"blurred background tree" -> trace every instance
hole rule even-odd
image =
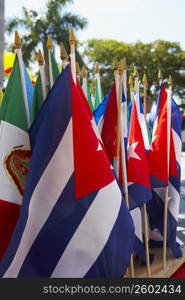
[[[76,31],[84,28],[87,24],[87,20],[79,15],[73,14],[68,11],[67,5],[73,3],[73,0],[48,0],[45,9],[40,13],[34,10],[23,7],[22,10],[22,18],[14,18],[8,22],[7,26],[7,30],[9,34],[13,33],[16,30],[21,30],[21,38],[23,46],[22,50],[24,62],[28,66],[31,61],[35,59],[36,51],[41,43],[43,49],[45,58],[47,63],[48,58],[47,51],[47,36],[51,35],[53,40],[59,45],[62,41],[69,55],[70,50],[70,46],[68,41],[69,37],[69,28],[72,27]],[[82,62],[82,59],[77,50],[77,59],[81,66]]]
[[[150,94],[156,96],[158,89],[158,70],[161,69],[164,79],[168,79],[169,75],[172,75],[174,84],[173,86],[174,94],[178,95],[183,100],[185,100],[185,51],[183,51],[178,43],[159,40],[146,44],[139,41],[134,44],[129,44],[112,40],[103,40],[93,39],[87,41],[87,43],[84,54],[91,63],[93,69],[95,60],[99,62],[101,67],[101,81],[104,92],[107,92],[113,83],[114,77],[112,65],[114,59],[119,60],[124,57],[126,58],[128,69],[128,75],[132,74],[134,65],[137,67],[140,77],[142,83],[143,74],[146,73],[148,80]]]

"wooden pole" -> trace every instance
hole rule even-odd
[[[147,91],[148,83],[146,74],[144,74],[143,79],[143,106],[144,110],[145,122],[146,120],[147,106]]]
[[[61,41],[60,46],[60,57],[62,61],[62,69],[63,71],[68,64],[68,58],[66,50],[64,45]]]
[[[82,77],[82,88],[87,99],[88,99],[87,88],[87,71],[85,67],[86,66],[83,66],[81,71]]]
[[[22,50],[21,52],[22,44],[19,35],[17,31],[15,31],[15,53],[16,53],[18,58],[19,68],[21,80],[23,96],[25,109],[26,113],[27,124],[28,130],[30,126],[30,116],[29,111],[28,100],[26,88],[25,76],[24,72],[24,68],[22,56]]]
[[[130,94],[130,100],[131,102],[133,97],[134,91],[133,80],[132,76],[129,76],[129,80]]]
[[[116,151],[115,170],[118,178],[119,178],[119,174],[120,156],[120,151],[121,149],[123,173],[123,183],[125,190],[125,201],[128,208],[129,209],[128,189],[127,182],[126,169],[125,152],[124,144],[122,148],[120,144],[123,144],[123,136],[122,130],[123,128],[121,112],[122,108],[122,95],[123,79],[123,75],[125,64],[124,60],[123,59],[119,61],[118,70],[119,71],[115,70],[115,80],[117,85],[118,83],[118,86],[116,90],[118,91],[117,96],[118,96],[117,101],[118,116],[117,125],[117,132]],[[130,271],[132,279],[135,275],[134,274],[134,269],[133,254],[131,254],[130,265]],[[119,81],[117,76],[117,75],[119,75]]]
[[[101,97],[102,99],[101,95],[102,97],[101,93],[101,89],[100,76],[100,69],[99,64],[97,61],[95,64],[95,76],[97,81],[97,85],[99,98],[100,104],[102,100]]]
[[[169,85],[167,101],[167,158],[168,174],[168,178],[169,176],[169,168],[170,150],[170,142],[171,118],[171,107],[172,89],[172,78],[170,75],[169,79],[168,84]],[[167,239],[167,225],[168,207],[168,198],[169,184],[165,189],[164,209],[164,222],[163,241],[163,269],[167,268],[166,267],[166,257]]]
[[[76,76],[80,84],[80,74],[81,70],[80,72],[80,67],[78,62],[76,62]]]
[[[47,95],[46,86],[46,81],[44,69],[44,60],[41,50],[39,50],[38,53],[38,57],[39,69],[41,78],[41,82],[42,90],[43,101],[45,100]]]
[[[52,39],[51,35],[48,35],[47,42],[47,46],[49,61],[49,75],[50,87],[51,89],[54,83],[54,81],[52,69],[51,56],[51,52],[53,49]]]
[[[75,84],[76,84],[76,68],[75,53],[75,38],[74,33],[72,27],[69,32],[69,40],[71,51],[70,55],[71,59],[71,70],[73,79]]]
[[[146,205],[145,203],[143,206],[144,225],[144,231],[145,245],[146,261],[147,271],[147,275],[149,278],[151,277],[150,264],[149,244],[148,243],[148,221]],[[145,74],[144,74],[143,78],[144,96],[144,111],[145,121],[146,123],[146,118],[147,100],[147,78]]]

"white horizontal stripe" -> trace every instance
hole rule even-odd
[[[79,278],[84,277],[85,275],[96,261],[106,244],[108,240],[114,225],[118,216],[122,199],[121,193],[119,189],[116,181],[114,180],[113,182],[100,190],[86,214],[77,229],[70,241],[57,264],[51,276],[52,277],[57,277],[68,278],[72,277]]]
[[[72,121],[71,119],[62,139],[48,165],[38,183],[32,195],[30,202],[28,219],[18,249],[12,262],[4,276],[5,277],[17,277],[17,276],[26,257],[35,239],[39,233],[47,219],[74,171],[73,153],[72,126]]]
[[[13,203],[15,203],[21,205],[22,200],[22,196],[14,182],[11,179],[5,170],[4,165],[4,160],[6,156],[7,155],[12,151],[14,147],[25,145],[24,146],[30,147],[29,138],[27,132],[5,121],[1,121],[0,130],[0,199]]]
[[[140,208],[136,208],[132,210],[131,209],[130,213],[132,217],[135,229],[135,234],[140,241],[143,242],[142,229],[142,225],[141,212]]]
[[[179,164],[180,166],[181,164],[181,153],[182,145],[181,140],[179,136],[173,128],[172,130],[174,142],[175,151],[176,159]]]
[[[168,204],[168,208],[172,215],[175,219],[177,222],[178,220],[179,208],[180,200],[180,196],[178,192],[176,190],[172,185],[173,184],[169,183],[169,189],[168,193],[169,197]],[[154,188],[154,190],[160,198],[164,201],[165,197],[165,188],[163,187],[159,188]]]

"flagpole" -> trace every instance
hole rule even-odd
[[[85,66],[83,66],[82,69],[81,74],[82,72],[82,88],[84,92],[87,99],[88,99],[87,90],[87,72]]]
[[[51,89],[54,83],[54,80],[52,70],[51,55],[50,57],[51,53],[52,49],[53,51],[53,47],[51,35],[48,35],[47,43],[47,47],[49,59],[49,77],[50,83],[50,87]]]
[[[121,140],[123,143],[122,128],[123,130],[122,125],[121,111],[122,107],[121,108],[122,100],[122,92],[123,78],[123,74],[125,66],[125,63],[123,59],[119,61],[118,70],[119,71],[115,70],[115,82],[118,86],[115,91],[118,91],[117,96],[117,107],[118,111],[117,128],[117,133],[116,150],[116,154],[115,169],[118,179],[119,177],[119,170],[120,160],[119,158],[120,154],[120,149],[121,151],[122,159],[122,163],[123,171],[122,169],[123,177],[123,183],[125,191],[125,201],[128,209],[129,209],[128,190],[126,170],[125,151],[124,144],[122,148],[121,145]],[[134,274],[134,269],[133,254],[131,254],[130,263],[130,269],[132,279],[135,275]]]
[[[95,107],[95,94],[94,96],[95,91],[93,83],[90,84],[90,89],[91,99],[93,107]]]
[[[75,54],[75,38],[74,33],[72,27],[69,32],[69,40],[71,51],[70,57],[71,59],[71,70],[73,79],[75,84],[76,84],[76,69]]]
[[[169,177],[169,169],[170,151],[170,143],[171,119],[171,107],[172,89],[172,78],[173,77],[169,76],[168,86],[169,86],[168,92],[167,103],[167,157],[168,175],[168,179]],[[166,267],[166,261],[167,243],[167,226],[168,208],[168,199],[169,183],[168,181],[168,185],[165,189],[164,209],[164,223],[163,242],[163,269],[167,268]]]
[[[29,108],[28,103],[28,99],[27,95],[26,86],[24,70],[22,55],[22,50],[21,52],[22,44],[19,35],[17,31],[15,31],[15,53],[16,53],[18,58],[19,68],[21,80],[23,96],[25,109],[27,122],[28,130],[29,128],[31,123],[30,120]]]
[[[148,83],[146,74],[144,74],[143,77],[143,105],[145,120],[146,121],[147,106],[147,91]]]
[[[64,70],[68,64],[68,58],[66,50],[64,45],[61,41],[60,46],[60,57],[62,61],[62,70]]]
[[[80,84],[80,67],[78,61],[76,63],[76,77],[78,80]]]
[[[145,245],[146,259],[147,271],[147,275],[149,278],[151,277],[150,264],[149,244],[148,233],[148,220],[147,213],[146,204],[143,205],[144,221],[144,231]],[[143,77],[144,96],[143,100],[144,106],[144,111],[145,121],[146,123],[146,119],[147,101],[147,88],[148,84],[147,81],[147,77],[145,73]]]
[[[132,101],[133,96],[134,92],[133,81],[132,76],[129,76],[129,80],[130,94],[130,101]]]
[[[97,61],[95,64],[95,78],[96,76],[98,90],[99,98],[100,104],[102,100],[101,97],[101,91],[100,76],[100,69],[99,64]]]
[[[38,53],[38,57],[39,69],[41,78],[41,82],[42,90],[43,101],[45,100],[47,95],[46,88],[46,82],[44,68],[44,61],[43,56],[41,50],[39,50]]]

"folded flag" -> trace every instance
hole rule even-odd
[[[129,263],[134,241],[134,229],[131,217],[125,205],[119,188],[106,155],[95,133],[90,115],[80,94],[78,86],[74,84],[70,70],[69,65],[58,78],[30,130],[30,135],[33,153],[20,216],[11,244],[1,264],[1,275],[6,277],[119,277],[123,275]]]

